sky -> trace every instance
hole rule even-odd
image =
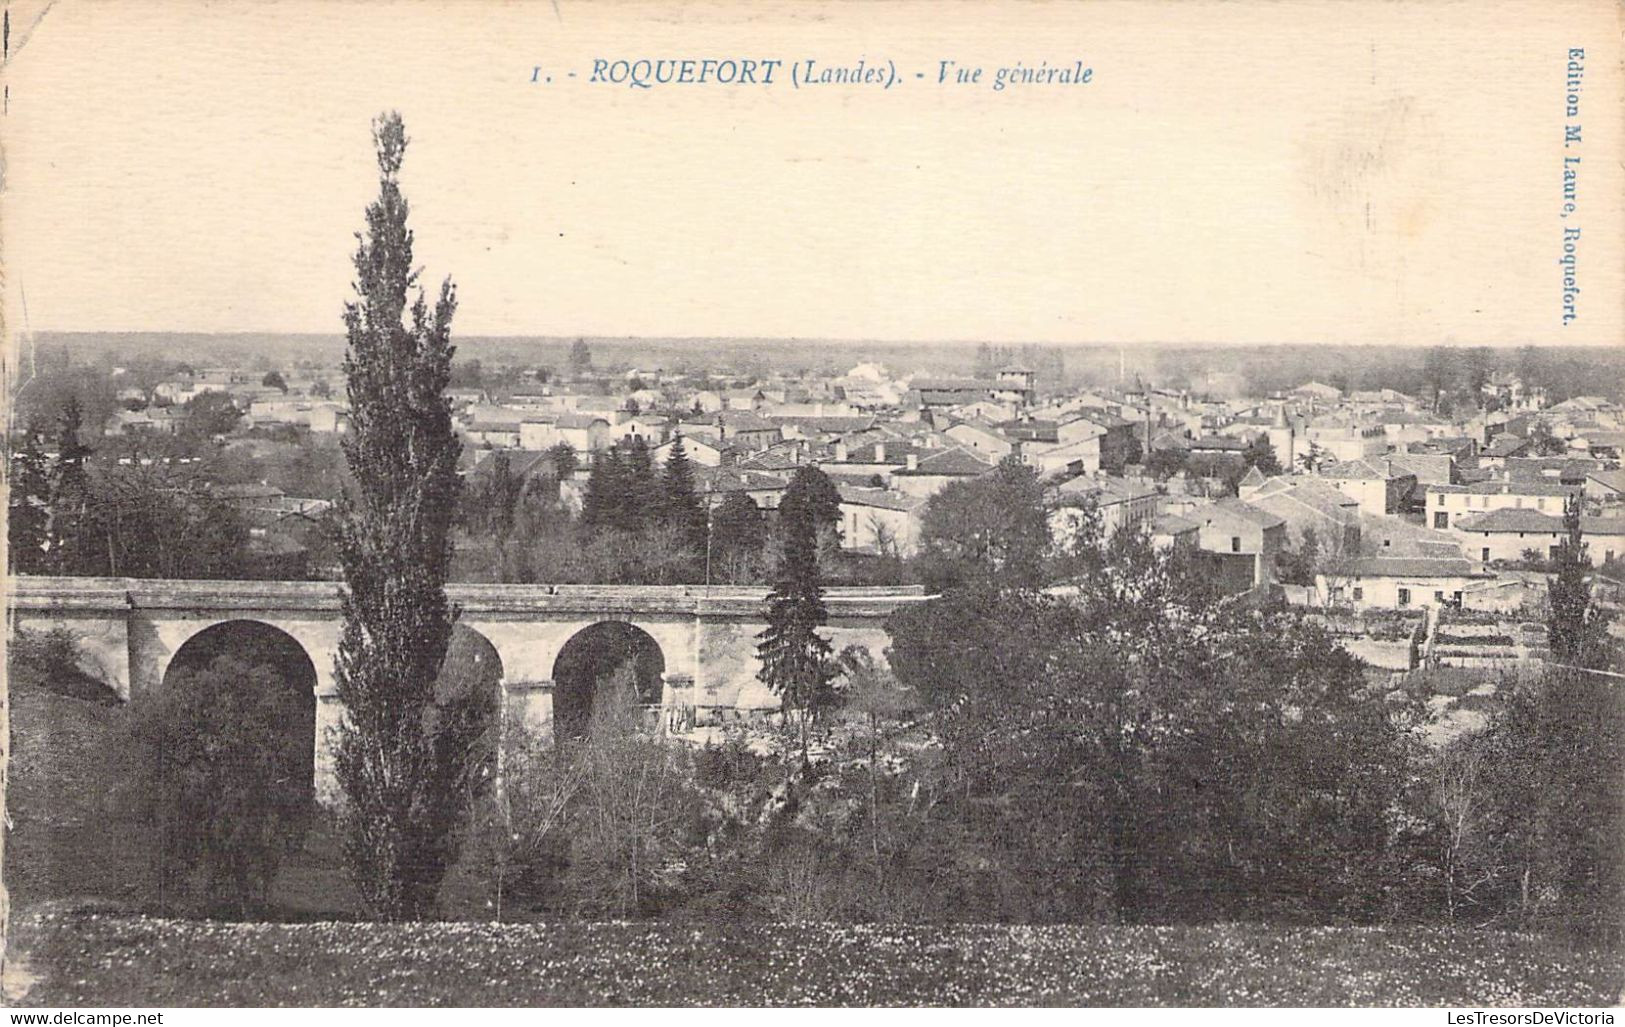
[[[462,298],[456,329],[467,334],[1082,342],[1625,343],[1619,7],[1611,2],[1291,2],[1060,5],[499,3],[99,2],[16,2],[12,2],[0,223],[8,328],[42,330],[338,332],[355,232],[377,186],[368,123],[381,109],[399,109],[411,140],[402,177],[426,280],[452,275]],[[648,90],[586,82],[595,58],[736,57],[784,60],[773,88],[672,85]],[[1092,81],[1070,86],[937,85],[940,60],[962,67],[1083,62]],[[788,87],[786,68],[809,57],[826,66],[897,65],[898,85]],[[1564,124],[1583,123],[1577,211],[1561,218]],[[1563,325],[1560,257],[1563,227],[1579,226],[1577,318]],[[1564,111],[1568,48],[1587,49],[1578,118]]]

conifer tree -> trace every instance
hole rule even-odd
[[[461,486],[455,469],[460,449],[444,394],[453,353],[449,331],[457,300],[449,278],[430,307],[412,263],[413,239],[397,177],[407,142],[401,118],[392,111],[373,123],[381,184],[354,256],[356,298],[344,306],[348,345],[345,361],[352,429],[342,443],[356,485],[341,503],[337,542],[346,586],[341,594],[343,626],[335,672],[346,715],[337,732],[335,772],[345,794],[343,850],[364,904],[373,915],[386,919],[418,918],[428,913],[455,852],[455,830],[463,814],[462,755],[470,750],[479,721],[436,700],[436,685],[456,615],[444,591],[451,552],[450,531]]]
[[[91,487],[86,463],[93,450],[81,441],[83,414],[77,396],[70,394],[65,401],[57,426],[57,455],[51,469],[47,532],[47,565],[58,574],[84,574],[87,561],[83,549],[86,524],[90,517]]]
[[[808,754],[808,730],[815,715],[834,700],[831,642],[817,631],[827,620],[818,555],[820,531],[831,512],[829,497],[837,494],[826,476],[814,467],[805,466],[797,471],[779,508],[784,550],[770,595],[766,629],[759,635],[758,654],[762,665],[758,675],[780,698],[786,712],[795,719],[804,763]]]
[[[598,530],[614,527],[618,508],[624,493],[623,483],[625,475],[619,447],[611,447],[597,454],[589,475],[583,499],[582,520],[586,528]]]
[[[652,523],[661,504],[660,484],[653,467],[652,456],[646,443],[640,435],[626,445],[624,490],[620,503],[617,525],[623,530],[634,532],[642,530]]]
[[[660,483],[660,515],[665,523],[679,531],[691,553],[701,553],[706,543],[706,516],[697,494],[692,466],[686,454],[682,437],[679,433],[675,439],[665,464]]]

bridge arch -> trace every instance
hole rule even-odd
[[[488,782],[495,779],[501,741],[504,668],[502,658],[492,641],[476,629],[457,622],[453,629],[435,686],[435,702],[445,708],[458,707],[462,713],[477,718],[486,732],[484,744],[480,746],[479,755],[482,765],[479,772]]]
[[[181,675],[206,671],[222,657],[250,666],[261,665],[273,668],[293,699],[293,720],[277,726],[304,781],[315,785],[317,700],[318,671],[304,645],[291,634],[271,624],[251,619],[232,619],[215,623],[192,635],[175,650],[163,671],[161,688],[170,688]]]
[[[595,711],[602,712],[606,701],[634,701],[645,708],[662,704],[667,658],[659,643],[648,631],[625,620],[598,620],[574,632],[559,651],[552,668],[553,693],[552,710],[554,738],[562,740],[583,736],[591,729]],[[633,696],[614,696],[609,688],[618,673],[629,673]]]

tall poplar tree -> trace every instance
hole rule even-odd
[[[334,770],[345,794],[345,857],[364,903],[373,915],[386,919],[420,918],[429,911],[455,852],[456,829],[462,817],[463,759],[482,723],[448,701],[437,701],[436,685],[457,613],[448,602],[444,588],[451,554],[450,533],[461,485],[455,470],[459,449],[445,395],[454,348],[448,338],[457,298],[448,278],[430,307],[412,263],[413,236],[397,178],[407,141],[400,115],[391,112],[374,121],[373,132],[380,175],[379,196],[369,207],[354,259],[356,298],[344,306],[348,343],[345,364],[352,429],[342,443],[356,485],[341,503],[337,543],[346,586],[342,592],[343,625],[335,675],[346,716],[339,727]]]

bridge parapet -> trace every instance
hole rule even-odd
[[[32,611],[62,609],[111,612],[130,609],[220,611],[338,612],[339,583],[323,581],[182,580],[16,576],[8,579],[8,598],[14,608]],[[447,597],[469,614],[689,614],[705,617],[760,617],[769,594],[766,589],[734,586],[678,585],[662,586],[449,583]],[[878,618],[901,606],[922,602],[930,598],[920,586],[827,588],[824,601],[832,617]]]

